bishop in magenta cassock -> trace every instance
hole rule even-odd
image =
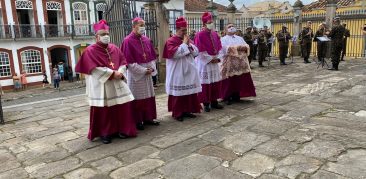
[[[223,47],[220,53],[224,56],[221,66],[221,74],[223,79],[221,83],[221,98],[229,105],[233,102],[239,102],[241,97],[252,97],[256,96],[255,88],[252,80],[250,71],[251,71],[248,58],[250,54],[250,48],[248,44],[244,40],[242,37],[235,35],[236,31],[235,24],[229,23],[226,28],[227,35],[222,38],[221,41]]]
[[[133,20],[133,30],[124,40],[121,45],[121,49],[124,54],[127,61],[128,66],[127,71],[128,85],[132,92],[135,99],[132,103],[134,112],[135,122],[138,130],[143,130],[145,125],[159,125],[159,122],[154,120],[157,118],[155,95],[153,85],[152,76],[155,76],[157,73],[155,61],[157,57],[154,46],[149,38],[144,35],[146,30],[144,20],[138,17]]]
[[[85,52],[82,55],[77,63],[75,71],[86,75],[86,92],[89,104],[91,106],[90,113],[90,125],[88,137],[91,140],[97,137],[101,138],[103,143],[107,144],[111,142],[113,136],[117,136],[121,138],[136,136],[136,128],[133,120],[131,102],[134,98],[130,90],[125,82],[123,74],[126,69],[126,62],[122,53],[118,47],[110,43],[109,28],[105,20],[102,20],[93,26],[96,34],[96,43],[86,48]]]
[[[169,96],[168,99],[168,111],[172,112],[172,116],[179,121],[183,121],[185,117],[192,118],[197,117],[193,113],[200,113],[201,109],[200,102],[198,98],[198,93],[202,91],[201,86],[199,79],[198,69],[195,66],[194,59],[198,54],[198,50],[196,46],[191,42],[187,33],[187,24],[186,20],[182,16],[176,20],[176,34],[168,39],[165,45],[163,57],[167,59],[166,64],[166,91]]]
[[[210,12],[205,12],[202,16],[203,27],[201,31],[196,34],[195,39],[195,44],[199,50],[199,54],[196,58],[196,62],[199,73],[200,79],[202,86],[202,91],[199,95],[200,100],[204,105],[204,109],[206,112],[210,112],[211,108],[220,109],[224,108],[216,100],[220,98],[220,82],[221,78],[219,66],[222,57],[220,53],[219,53],[222,47],[219,35],[215,31],[212,16]]]

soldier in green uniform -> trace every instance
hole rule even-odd
[[[285,63],[285,59],[288,53],[289,43],[289,41],[293,38],[287,30],[287,26],[285,25],[283,25],[281,30],[277,32],[276,37],[278,41],[279,45],[279,52],[280,64],[283,65],[288,65]]]
[[[259,67],[264,67],[263,64],[263,60],[264,62],[267,55],[267,47],[268,49],[267,42],[266,31],[264,29],[260,29],[260,32],[258,36],[258,57]]]
[[[346,53],[347,43],[347,41],[350,36],[350,30],[345,27],[347,26],[346,23],[341,24],[344,26],[345,30],[344,39],[343,46],[342,50],[341,61],[344,61],[344,57]]]
[[[272,33],[268,28],[268,26],[264,26],[265,35],[267,39],[267,55],[265,56],[270,57],[271,52],[272,48],[272,43],[273,43],[271,39],[273,39],[273,35]]]
[[[332,57],[332,68],[329,68],[329,70],[338,70],[338,66],[340,61],[342,49],[343,49],[344,35],[346,31],[344,27],[340,23],[340,18],[338,17],[334,19],[333,24],[332,30],[328,36],[331,38],[332,50],[331,59]]]
[[[244,35],[243,36],[244,39],[247,44],[249,45],[250,49],[250,54],[248,58],[250,64],[253,58],[254,51],[253,44],[252,28],[252,26],[251,28],[250,26],[246,28],[246,31]]]
[[[311,28],[312,22],[310,21],[308,21],[306,27],[304,27],[300,35],[301,46],[302,52],[304,59],[304,63],[312,63],[309,60],[311,50],[312,46],[312,41],[314,36],[313,31]]]
[[[258,41],[257,40],[259,33],[257,28],[255,27],[253,27],[252,35],[253,37],[253,53],[252,57],[254,57],[251,59],[256,60],[257,56]]]

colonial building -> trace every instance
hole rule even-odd
[[[207,7],[208,8],[210,4],[210,1],[208,0],[184,0],[185,15],[187,18],[196,17],[200,17],[204,12],[208,11]],[[227,11],[227,7],[221,4],[220,4],[213,2],[213,6],[215,7],[217,11],[213,13],[218,13],[213,15],[217,16],[219,18],[226,18],[228,14]],[[236,16],[239,17],[241,16],[242,12],[238,11],[237,10]]]
[[[259,16],[264,16],[276,13],[286,14],[291,12],[293,11],[293,7],[291,5],[288,1],[282,2],[281,2],[274,0],[269,0],[267,1],[263,1],[252,4],[248,6],[243,5],[239,10],[242,12],[242,16],[251,18]]]
[[[106,10],[106,4],[102,1],[90,0],[0,0],[0,79],[1,85],[5,88],[12,88],[13,84],[12,76],[23,71],[27,73],[27,79],[30,85],[40,84],[43,79],[42,72],[46,71],[50,82],[52,67],[62,61],[66,66],[70,66],[73,70],[78,58],[86,47],[94,42],[94,34],[92,30],[92,24],[101,19],[104,11]]]

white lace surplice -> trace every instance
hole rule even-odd
[[[90,106],[101,107],[108,107],[129,102],[135,99],[134,98],[130,90],[125,81],[119,79],[115,79],[109,80],[114,71],[106,67],[98,67],[92,70],[91,75],[86,75],[86,92],[88,100]],[[121,66],[118,71],[122,73],[126,70],[126,66]]]
[[[145,99],[150,98],[155,96],[153,85],[152,76],[156,75],[157,73],[155,61],[150,61],[152,62],[139,64],[137,63],[130,64],[128,65],[127,74],[127,79],[128,85],[132,93],[136,100]],[[153,68],[154,70],[153,74],[147,75],[146,76],[146,72],[147,68]]]
[[[201,87],[198,71],[195,66],[194,60],[194,56],[198,55],[198,48],[191,44],[194,51],[192,52],[189,50],[188,45],[183,43],[179,47],[172,59],[167,59],[166,64],[167,62],[166,77],[166,92],[168,95],[179,96],[183,96],[198,93],[202,91]]]

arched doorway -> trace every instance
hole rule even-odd
[[[72,72],[72,66],[70,58],[70,48],[66,46],[54,46],[49,48],[48,49],[48,50],[50,66],[51,74],[52,72],[52,68],[56,68],[55,67],[59,68],[63,68],[64,74],[64,76],[63,76],[65,80],[69,80],[68,71],[71,70]]]

